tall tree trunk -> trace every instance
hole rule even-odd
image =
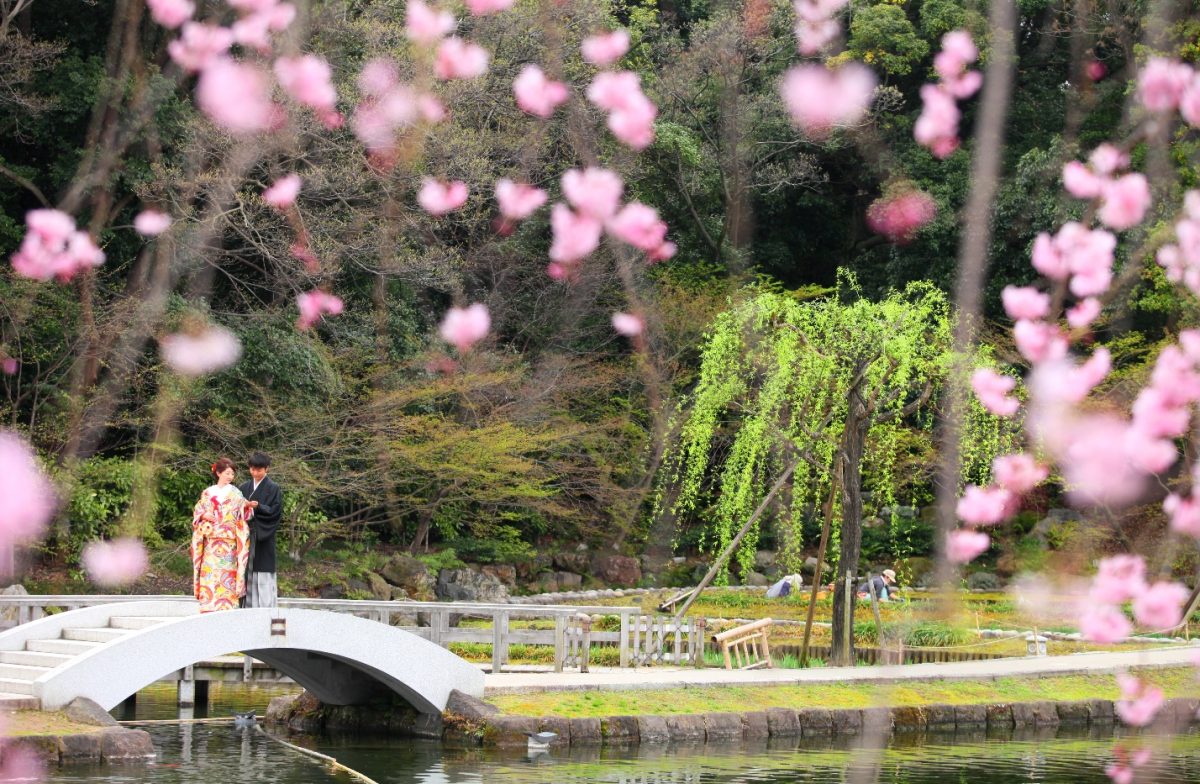
[[[841,545],[838,563],[834,571],[834,590],[831,658],[834,664],[851,665],[854,661],[853,628],[854,589],[857,578],[857,567],[861,552],[862,526],[862,481],[861,466],[870,419],[862,392],[862,373],[850,391],[841,449],[843,503],[842,508]],[[847,592],[847,576],[850,584]]]

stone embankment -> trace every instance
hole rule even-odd
[[[148,762],[156,759],[156,752],[149,734],[145,731],[120,726],[115,719],[92,700],[80,698],[72,702],[62,713],[69,724],[96,727],[89,731],[19,735],[5,739],[0,748],[0,755],[6,755],[18,749],[35,757],[47,766],[78,764]],[[41,712],[29,712],[36,717]],[[20,725],[19,716],[14,723]]]

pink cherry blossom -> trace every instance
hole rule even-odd
[[[466,203],[469,193],[468,185],[461,181],[442,182],[431,178],[424,178],[417,196],[418,204],[431,215],[441,216],[459,208]]]
[[[621,58],[628,50],[630,45],[630,35],[623,27],[611,32],[593,35],[584,39],[581,45],[582,56],[585,62],[602,67],[611,65]]]
[[[1066,311],[1067,324],[1074,329],[1079,329],[1090,325],[1101,312],[1101,304],[1099,300],[1093,297],[1087,297]]]
[[[970,562],[987,550],[991,543],[990,537],[985,533],[964,529],[951,532],[947,535],[946,546],[946,557],[950,562],[960,564]]]
[[[969,525],[978,526],[994,525],[1004,520],[1017,510],[1017,498],[1011,491],[1002,487],[983,487],[969,485],[965,488],[963,496],[957,501],[956,510],[957,516]]]
[[[14,544],[33,542],[42,535],[55,509],[57,494],[54,487],[41,468],[31,447],[23,438],[7,430],[0,430],[0,496],[5,499],[0,515],[0,546],[7,548]]]
[[[344,304],[339,297],[320,290],[315,290],[298,295],[297,302],[300,315],[297,321],[297,329],[306,330],[312,327],[326,315],[337,315],[343,312]]]
[[[643,320],[639,316],[626,313],[617,312],[612,315],[612,324],[615,331],[624,336],[629,337],[635,337],[641,334],[644,328]]]
[[[393,60],[383,58],[375,58],[365,64],[358,77],[357,83],[360,91],[365,95],[378,98],[384,95],[399,83],[399,75],[397,67]]]
[[[922,111],[914,125],[914,138],[920,145],[927,147],[938,159],[945,159],[959,147],[958,126],[961,116],[953,96],[935,85],[925,84],[919,92],[923,102]]]
[[[1146,726],[1152,721],[1164,702],[1164,694],[1162,690],[1131,675],[1122,673],[1116,676],[1121,691],[1122,699],[1117,701],[1114,706],[1117,714],[1122,721],[1132,726]]]
[[[1020,407],[1018,399],[1006,396],[1014,389],[1017,380],[1010,376],[998,373],[988,368],[979,368],[972,374],[971,381],[972,387],[984,408],[998,416],[1011,416]]]
[[[1179,104],[1179,108],[1181,115],[1188,124],[1194,127],[1200,126],[1200,80],[1194,78],[1184,93]]]
[[[271,81],[267,73],[258,66],[221,59],[207,66],[200,76],[196,89],[196,101],[201,110],[216,124],[235,134],[242,135],[262,132],[281,125],[284,117],[281,107],[271,101]]]
[[[801,54],[808,56],[816,54],[823,49],[838,36],[841,31],[841,25],[835,20],[829,19],[810,22],[802,20],[794,27],[794,33],[797,40],[797,47]]]
[[[427,123],[435,124],[444,120],[448,116],[448,111],[442,102],[435,96],[428,94],[420,94],[417,99],[417,105],[420,116]]]
[[[982,75],[977,72],[966,72],[967,65],[978,59],[978,52],[969,33],[964,30],[957,30],[947,33],[942,40],[942,49],[934,58],[934,67],[941,80],[941,88],[955,98],[962,99],[972,96],[982,85]]]
[[[936,202],[929,194],[918,190],[911,190],[897,196],[877,199],[867,209],[867,224],[871,230],[886,237],[891,241],[901,244],[911,242],[917,232],[921,228],[933,220],[937,212]]]
[[[1121,554],[1101,559],[1089,593],[1090,600],[1096,603],[1112,605],[1118,605],[1130,600],[1146,590],[1145,573],[1145,561],[1139,556],[1128,554]]]
[[[140,212],[134,219],[134,228],[139,234],[149,237],[161,234],[169,228],[172,222],[171,217],[163,212],[151,209],[147,209]]]
[[[337,95],[331,80],[333,76],[329,65],[323,58],[309,54],[295,57],[279,57],[274,64],[274,71],[281,87],[297,102],[314,110],[328,127],[331,123],[340,126],[340,122],[334,120]]]
[[[271,35],[271,15],[259,12],[250,14],[241,18],[233,23],[230,28],[236,43],[249,49],[254,49],[265,55],[269,54],[272,48]]]
[[[195,22],[188,22],[183,25],[180,38],[172,41],[168,44],[168,53],[171,59],[184,70],[193,73],[206,69],[224,55],[234,43],[234,35],[229,29]]]
[[[436,10],[421,0],[408,0],[406,7],[406,34],[412,40],[420,44],[429,45],[435,44],[452,31],[456,25],[455,19],[449,12]]]
[[[179,27],[185,22],[192,18],[195,11],[195,4],[190,0],[147,0],[147,5],[155,22],[169,29],[175,29]]]
[[[474,344],[481,340],[488,334],[491,324],[490,315],[486,306],[480,303],[475,303],[466,308],[452,307],[447,313],[439,329],[442,339],[455,346],[461,354],[470,351]]]
[[[1086,75],[1092,82],[1097,82],[1103,79],[1108,74],[1108,68],[1104,63],[1097,60],[1089,60],[1086,66]]]
[[[651,263],[667,260],[674,257],[678,249],[675,243],[667,241],[647,254],[647,261]]]
[[[1110,143],[1102,143],[1095,148],[1088,159],[1090,166],[1095,172],[1103,177],[1111,175],[1120,170],[1128,167],[1130,163],[1129,155]]]
[[[1022,494],[1027,493],[1047,478],[1049,472],[1047,468],[1039,463],[1030,455],[1022,453],[999,456],[993,462],[993,477],[998,485],[1016,494]]]
[[[587,89],[586,94],[589,101],[599,108],[608,111],[620,109],[626,105],[631,95],[636,94],[641,94],[640,77],[635,73],[630,71],[610,72],[605,71],[597,75]]]
[[[523,220],[545,204],[547,197],[546,191],[524,183],[516,183],[508,179],[502,179],[496,182],[495,193],[499,206],[501,215],[508,220],[516,221]]]
[[[1153,386],[1142,389],[1135,400],[1132,409],[1134,423],[1138,429],[1152,437],[1179,437],[1186,432],[1190,418],[1190,411],[1186,407],[1178,405],[1162,390]]]
[[[821,139],[834,128],[854,126],[861,121],[873,98],[876,81],[874,74],[866,67],[854,61],[833,72],[819,65],[794,66],[787,71],[781,84],[781,94],[794,124],[810,136]]]
[[[568,89],[564,83],[547,79],[542,70],[537,65],[529,64],[524,66],[512,85],[517,104],[523,111],[542,118],[549,118],[556,108],[568,99]]]
[[[488,52],[480,46],[456,37],[451,37],[443,40],[438,46],[434,68],[436,77],[443,80],[476,78],[487,72],[489,59]]]
[[[568,265],[581,259],[592,253],[598,246],[602,230],[602,222],[589,215],[572,211],[567,205],[559,203],[553,206],[551,212],[552,245],[549,251],[549,258],[560,265]]]
[[[668,226],[659,217],[657,211],[646,205],[636,202],[630,202],[606,223],[608,230],[619,239],[644,251],[651,252],[663,245]]]
[[[1121,446],[1129,462],[1136,470],[1150,474],[1162,473],[1175,463],[1179,456],[1173,440],[1154,436],[1134,425],[1126,429]]]
[[[1050,304],[1050,298],[1048,294],[1043,293],[1032,287],[1018,287],[1010,285],[1004,288],[1001,293],[1002,302],[1007,315],[1014,320],[1035,320],[1044,318],[1049,314]]]
[[[0,364],[0,371],[7,375],[11,376],[16,374],[20,368],[20,364],[16,358],[10,357],[5,357]]]
[[[643,150],[654,141],[654,120],[657,115],[657,106],[640,92],[632,96],[621,106],[610,113],[607,122],[609,129],[618,140],[635,150]]]
[[[1022,319],[1016,322],[1013,331],[1015,342],[1020,353],[1029,361],[1036,364],[1044,361],[1060,359],[1066,355],[1067,343],[1056,324]]]
[[[1110,233],[1101,229],[1092,230],[1076,222],[1067,222],[1052,238],[1044,233],[1038,235],[1033,248],[1032,263],[1038,271],[1050,278],[1060,280],[1071,274],[1071,292],[1080,298],[1105,292],[1111,282],[1116,237]]]
[[[95,540],[87,544],[81,552],[81,562],[91,582],[104,587],[124,586],[137,580],[148,569],[148,559],[145,547],[139,538],[120,538],[112,541]]]
[[[1083,638],[1093,642],[1105,644],[1117,643],[1122,641],[1128,637],[1132,631],[1132,625],[1123,613],[1118,609],[1109,605],[1091,605],[1086,608],[1079,618],[1079,628]]]
[[[26,213],[27,231],[19,248],[12,258],[13,271],[19,276],[44,281],[54,278],[65,283],[81,271],[101,265],[105,259],[105,255],[95,244],[88,233],[76,229],[74,219],[62,211],[50,209],[36,209]]]
[[[235,334],[222,326],[210,325],[198,332],[184,332],[168,335],[160,339],[160,352],[165,363],[176,373],[183,376],[198,376],[208,374],[232,365],[240,358],[242,351],[241,343]]]
[[[1071,161],[1063,166],[1062,176],[1064,188],[1074,197],[1082,199],[1093,199],[1100,195],[1106,181],[1103,177],[1099,176],[1086,166],[1078,161]]]
[[[1072,418],[1066,421],[1039,423],[1038,430],[1060,464],[1071,501],[1081,505],[1103,505],[1121,507],[1137,499],[1144,489],[1147,464],[1160,459],[1160,446],[1139,436],[1126,422],[1106,413]]]
[[[1151,192],[1146,177],[1139,173],[1131,173],[1107,183],[1103,186],[1101,207],[1097,214],[1098,219],[1107,226],[1118,231],[1129,229],[1142,221],[1151,203]]]
[[[1193,496],[1183,497],[1172,493],[1167,496],[1163,503],[1163,508],[1169,517],[1169,526],[1171,530],[1196,538],[1200,540],[1200,502]]]
[[[1138,77],[1137,96],[1144,107],[1153,112],[1162,112],[1171,110],[1176,108],[1193,78],[1192,68],[1185,64],[1159,57],[1151,57],[1141,70]]]
[[[1189,595],[1188,589],[1180,583],[1159,581],[1153,584],[1133,598],[1133,607],[1134,615],[1139,624],[1154,631],[1168,631],[1182,622],[1183,605]]]
[[[481,16],[490,14],[509,9],[514,4],[514,0],[466,0],[467,7],[471,14],[475,16]]]
[[[597,167],[589,167],[583,170],[571,169],[562,174],[561,185],[563,194],[571,205],[581,213],[601,221],[606,220],[616,213],[624,188],[624,184],[620,176],[611,170]]]
[[[302,179],[297,174],[289,174],[279,179],[263,192],[262,197],[267,204],[277,209],[284,210],[292,206],[295,202],[300,192],[302,185]]]

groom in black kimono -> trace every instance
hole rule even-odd
[[[255,452],[249,459],[250,480],[242,484],[239,488],[252,514],[249,520],[250,534],[250,545],[246,581],[246,594],[243,601],[243,607],[277,607],[276,550],[276,533],[281,519],[282,497],[280,486],[267,476],[270,466],[270,458],[262,452]]]

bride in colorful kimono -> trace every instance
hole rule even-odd
[[[248,558],[249,531],[246,519],[246,500],[233,482],[235,471],[232,461],[223,457],[211,466],[217,483],[205,489],[194,509],[192,547],[194,594],[200,605],[200,613],[236,609],[246,589],[245,577]]]

